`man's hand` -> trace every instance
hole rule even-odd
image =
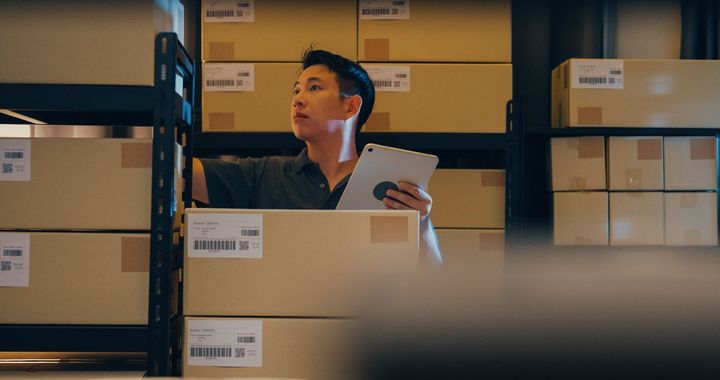
[[[432,206],[432,197],[422,189],[416,185],[400,181],[398,185],[400,191],[389,189],[386,193],[386,197],[382,199],[387,209],[406,210],[418,210],[420,217],[420,223],[424,222],[428,219]]]

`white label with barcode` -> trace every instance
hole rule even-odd
[[[4,233],[0,233],[0,286],[9,287],[29,287],[29,281],[30,234]]]
[[[186,355],[188,366],[216,366],[239,367],[262,367],[262,339],[263,321],[259,320],[200,320],[190,319],[188,323],[187,329],[188,351]]]
[[[361,20],[406,20],[410,19],[410,7],[409,0],[359,0],[359,14]]]
[[[188,257],[203,258],[238,258],[259,259],[263,257],[262,244],[263,214],[196,214],[192,213],[187,215],[187,220],[189,232],[188,249]]]
[[[410,92],[410,66],[398,66],[376,65],[363,65],[374,85],[376,91],[397,92]]]
[[[31,141],[28,139],[0,139],[0,181],[31,181]]]
[[[204,22],[232,22],[236,23],[247,22],[255,22],[254,7],[254,0],[203,0],[203,18]]]
[[[203,78],[204,90],[210,92],[222,92],[255,91],[254,80],[254,64],[242,63],[205,63],[203,73]]]
[[[572,88],[612,89],[624,89],[624,69],[623,60],[604,59],[602,60],[592,60],[584,59],[582,60],[572,60],[570,70],[572,74]]]

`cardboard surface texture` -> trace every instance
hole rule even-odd
[[[608,246],[608,192],[558,192],[553,194],[554,198],[554,245],[587,246]]]
[[[551,138],[551,159],[552,191],[573,191],[606,190],[606,170],[605,139],[601,136],[585,137]]]
[[[483,228],[502,229],[505,225],[505,170],[453,169],[436,169],[429,183],[428,192],[433,198],[433,206],[430,216],[434,226],[438,228]]]
[[[663,137],[624,137],[610,136],[608,140],[608,160],[609,186],[610,190],[664,190],[663,162]]]
[[[619,192],[610,194],[610,244],[617,246],[650,245],[664,245],[664,194],[660,192],[630,192],[624,193]]]
[[[717,190],[717,149],[715,137],[673,137],[665,136],[664,141],[665,153],[664,166],[666,190]]]

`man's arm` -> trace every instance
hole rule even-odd
[[[206,204],[209,204],[209,198],[206,178],[203,166],[200,160],[196,158],[193,158],[193,168],[192,193],[192,198]]]
[[[419,232],[420,236],[420,247],[421,257],[428,262],[432,264],[442,264],[443,260],[435,231],[429,216],[432,205],[432,197],[422,189],[415,185],[401,181],[398,185],[400,191],[388,190],[383,201],[388,209],[410,210],[416,210],[419,212],[420,220]]]

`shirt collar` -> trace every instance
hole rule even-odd
[[[297,156],[292,159],[292,168],[294,173],[299,174],[304,167],[308,165],[315,164],[314,162],[310,160],[308,154],[306,146]]]

